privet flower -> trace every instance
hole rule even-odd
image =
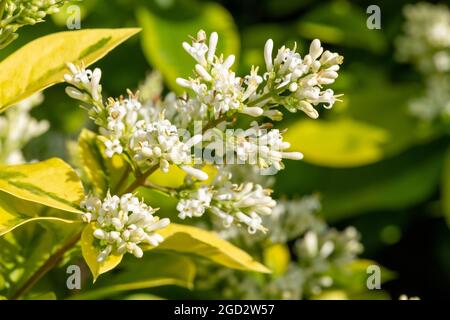
[[[132,157],[138,166],[144,169],[157,164],[163,172],[168,172],[170,164],[177,165],[187,173],[202,181],[208,178],[206,173],[193,167],[194,158],[191,152],[192,147],[202,141],[202,135],[195,135],[186,141],[182,141],[182,133],[165,117],[163,107],[158,114],[149,106],[143,106],[136,95],[128,90],[128,98],[109,99],[105,105],[102,99],[100,82],[101,74],[101,69],[87,70],[82,67],[77,67],[72,64],[68,64],[71,74],[64,75],[66,82],[72,85],[66,89],[67,94],[73,98],[81,101],[91,107],[89,111],[90,117],[101,127],[100,132],[106,137],[105,144],[106,148],[105,152],[108,157],[118,154],[126,153]]]
[[[15,40],[18,36],[15,32],[20,28],[26,25],[33,25],[40,22],[43,22],[46,15],[53,14],[59,11],[59,7],[66,3],[69,0],[5,0],[0,2],[0,49],[4,48],[10,43]]]
[[[202,216],[206,212],[208,212],[220,220],[223,226],[227,228],[233,224],[238,225],[245,225],[249,233],[253,234],[258,230],[266,233],[267,229],[263,225],[262,216],[270,215],[277,202],[270,197],[271,190],[264,188],[260,185],[250,182],[239,184],[231,183],[232,174],[227,171],[219,172],[210,186],[204,186],[192,191],[186,191],[180,192],[180,199],[177,206],[179,213],[179,217],[182,219]]]
[[[411,114],[424,121],[429,122],[439,118],[446,120],[450,119],[450,74],[445,76],[437,76],[439,75],[431,76],[426,79],[426,88],[425,95],[414,99],[409,102],[409,109]]]
[[[404,33],[397,41],[397,56],[399,60],[412,63],[416,66],[418,70],[426,74],[432,72],[450,72],[450,11],[447,5],[441,4],[419,3],[405,6],[404,13],[406,20],[403,27]]]
[[[282,114],[277,108],[284,105],[291,112],[302,110],[312,117],[317,119],[318,113],[314,107],[321,104],[330,109],[337,97],[332,90],[323,88],[335,81],[342,59],[338,54],[323,50],[319,40],[313,40],[308,54],[303,57],[293,49],[283,47],[272,58],[273,42],[269,39],[264,50],[267,72],[261,73],[259,67],[252,67],[249,74],[243,77],[238,77],[232,69],[235,57],[216,53],[218,35],[214,32],[208,37],[201,29],[192,43],[183,42],[183,47],[196,61],[194,77],[186,79],[177,79],[177,83],[188,90],[178,98],[173,92],[161,99],[162,86],[157,80],[162,78],[156,73],[148,77],[142,86],[143,96],[129,91],[127,97],[103,100],[100,82],[101,73],[99,69],[87,70],[82,66],[67,65],[71,73],[64,77],[69,86],[65,89],[68,95],[82,102],[83,106],[88,109],[89,115],[100,127],[100,134],[104,136],[105,154],[108,158],[121,153],[131,162],[135,173],[150,172],[156,168],[167,173],[172,165],[176,165],[187,173],[184,186],[169,193],[180,199],[177,208],[181,219],[203,216],[206,212],[218,218],[224,226],[244,225],[252,235],[258,231],[266,232],[262,217],[269,216],[276,204],[270,195],[272,191],[259,184],[247,181],[232,183],[230,172],[220,169],[229,164],[246,164],[272,174],[284,168],[283,159],[299,160],[304,156],[299,152],[289,151],[290,144],[282,139],[285,130],[274,129],[271,124],[253,121],[250,128],[230,130],[231,117],[243,114],[256,118],[263,117],[281,121]],[[204,169],[205,164],[218,165],[220,172],[211,184],[201,184],[209,178]]]
[[[97,258],[98,263],[106,260],[109,255],[114,254],[121,255],[128,252],[139,258],[143,256],[142,244],[156,246],[163,241],[163,237],[156,232],[166,226],[171,222],[166,218],[162,219],[153,215],[156,210],[142,202],[136,197],[129,193],[120,197],[116,195],[112,196],[109,194],[102,200],[94,196],[89,196],[83,201],[81,205],[85,212],[82,216],[83,221],[87,223],[94,223],[94,236],[98,241],[98,245],[101,251]]]
[[[257,279],[244,273],[233,270],[222,270],[211,267],[207,269],[200,269],[197,286],[206,289],[224,287],[221,298],[232,299],[296,299],[311,298],[334,285],[333,272],[349,272],[347,264],[355,259],[362,251],[362,245],[359,240],[359,234],[354,227],[349,227],[342,231],[331,228],[321,219],[316,215],[321,206],[317,196],[307,196],[297,200],[280,200],[270,216],[264,216],[263,221],[268,227],[268,233],[250,237],[240,229],[233,227],[226,229],[218,234],[254,255],[263,255],[265,244],[275,244],[287,247],[294,239],[293,256],[284,273],[271,277]]]
[[[273,41],[269,38],[264,49],[264,56],[266,64],[266,73],[259,74],[259,67],[253,66],[249,75],[242,78],[236,76],[231,68],[235,60],[234,54],[226,57],[216,55],[216,48],[218,40],[218,34],[213,32],[208,40],[205,32],[201,30],[191,44],[184,42],[182,47],[196,60],[195,77],[187,79],[177,78],[177,84],[190,90],[196,94],[190,102],[192,110],[208,109],[208,113],[202,116],[217,119],[224,115],[230,116],[235,113],[242,113],[254,117],[265,116],[275,120],[281,120],[282,113],[273,108],[282,105],[292,112],[302,109],[309,117],[318,118],[318,113],[313,107],[321,103],[327,108],[331,108],[338,98],[331,89],[322,90],[322,87],[333,83],[338,76],[339,66],[344,59],[336,53],[324,52],[319,40],[314,40],[311,44],[309,53],[303,57],[296,52],[296,48],[290,49],[283,46],[273,60]]]
[[[425,3],[417,3],[419,4],[405,6],[404,12],[406,19],[404,26],[404,34],[397,40],[397,57],[400,61],[412,63],[423,75],[426,89],[425,93],[422,97],[412,100],[409,105],[410,113],[424,121],[430,122],[436,119],[442,118],[448,121],[450,113],[449,95],[450,89],[450,11],[447,5],[437,5]]]
[[[273,166],[277,171],[284,168],[283,159],[300,160],[304,157],[300,152],[289,152],[285,150],[290,149],[290,143],[283,140],[282,132],[277,129],[268,129],[253,122],[252,127],[244,131],[236,131],[236,132],[230,141],[226,141],[227,145],[231,147],[235,153],[237,158],[237,164],[242,163],[255,164],[260,168],[266,168]]]
[[[3,116],[0,116],[0,163],[15,164],[19,164],[25,162],[21,149],[32,139],[41,135],[47,131],[49,127],[49,123],[44,120],[38,121],[30,116],[29,112],[33,107],[43,102],[43,95],[39,93],[33,95],[7,110]]]

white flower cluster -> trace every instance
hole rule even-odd
[[[231,68],[235,60],[233,55],[226,57],[216,55],[218,36],[216,32],[211,33],[208,43],[205,32],[201,30],[191,44],[184,42],[183,47],[197,62],[195,67],[196,77],[187,79],[178,78],[176,83],[195,92],[195,97],[189,101],[192,110],[206,110],[211,111],[211,115],[207,113],[203,116],[212,116],[215,120],[224,115],[230,115],[237,112],[247,114],[254,117],[266,116],[274,120],[282,119],[282,113],[272,108],[282,105],[292,112],[301,110],[313,118],[318,118],[318,113],[313,106],[323,103],[327,108],[331,108],[337,97],[331,89],[322,91],[322,86],[333,83],[338,76],[339,65],[343,60],[342,56],[328,51],[324,52],[319,40],[314,40],[311,44],[309,53],[302,58],[296,50],[283,47],[279,49],[275,59],[272,59],[273,41],[269,39],[265,45],[264,54],[267,72],[262,76],[258,75],[259,67],[252,67],[250,74],[243,78],[237,77]]]
[[[260,125],[255,120],[248,129],[231,128],[230,117],[239,113],[257,117],[262,116],[281,121],[282,114],[276,107],[283,106],[293,112],[301,109],[314,119],[319,115],[313,107],[323,103],[328,108],[332,107],[337,97],[331,89],[322,90],[324,86],[334,83],[343,58],[336,53],[323,50],[319,40],[312,41],[309,53],[303,57],[293,49],[282,47],[272,60],[273,41],[269,39],[264,50],[267,72],[262,75],[258,75],[259,67],[252,67],[250,74],[242,78],[237,76],[231,69],[235,59],[233,55],[226,57],[216,54],[218,35],[213,31],[208,40],[205,32],[201,30],[191,44],[183,43],[183,47],[196,61],[195,76],[188,79],[177,79],[177,84],[191,90],[180,97],[170,92],[165,98],[161,98],[162,85],[157,83],[161,77],[156,74],[150,75],[143,87],[143,97],[128,91],[128,97],[103,101],[100,81],[101,73],[100,69],[88,70],[68,64],[71,74],[65,75],[65,81],[71,85],[66,90],[68,95],[82,102],[88,108],[90,117],[100,126],[100,133],[104,136],[106,157],[122,154],[131,162],[134,175],[146,178],[157,168],[167,173],[171,165],[177,165],[189,175],[181,189],[175,191],[179,200],[177,207],[181,219],[202,216],[206,211],[220,218],[227,227],[233,224],[248,226],[248,232],[265,231],[262,217],[270,215],[276,203],[270,196],[271,192],[260,185],[246,181],[238,184],[230,181],[231,177],[227,171],[222,171],[210,185],[200,185],[189,178],[204,181],[209,178],[201,165],[210,164],[219,165],[219,169],[230,162],[228,156],[232,155],[232,163],[247,164],[265,170],[264,174],[273,174],[284,168],[283,159],[300,160],[303,156],[301,152],[289,152],[290,144],[283,140],[283,130],[275,129],[268,123]]]
[[[450,74],[447,76],[432,76],[426,79],[426,90],[425,95],[412,100],[409,104],[409,110],[411,114],[424,121],[429,122],[435,120],[433,119],[441,118],[448,121],[450,118]]]
[[[29,113],[31,108],[43,102],[43,95],[38,93],[20,102],[6,111],[4,116],[0,116],[0,163],[15,164],[24,163],[25,161],[21,149],[32,139],[46,132],[49,127],[49,123],[44,120],[39,121],[31,117]]]
[[[229,228],[233,223],[239,225],[243,224],[246,225],[249,233],[253,234],[258,230],[266,233],[267,229],[262,224],[263,220],[261,216],[266,216],[271,214],[276,202],[270,196],[271,190],[265,189],[260,185],[249,182],[240,184],[235,184],[231,182],[232,174],[226,171],[223,171],[218,173],[210,187],[204,186],[193,191],[181,192],[180,196],[181,198],[177,206],[179,213],[179,218],[184,219],[187,217],[200,217],[207,211],[221,220],[224,227]]]
[[[302,263],[309,264],[308,260],[325,260],[329,263],[343,264],[352,260],[357,255],[363,251],[363,247],[359,240],[359,232],[353,227],[347,227],[342,233],[334,229],[325,230],[310,230],[306,232],[303,238],[299,239],[296,243],[296,253]]]
[[[334,285],[338,288],[342,285],[334,282],[334,275],[343,272],[347,274],[353,274],[348,269],[348,263],[354,261],[361,252],[363,248],[359,240],[359,234],[354,227],[349,227],[342,231],[331,228],[321,219],[317,215],[317,210],[321,207],[317,196],[313,195],[296,200],[280,200],[270,216],[264,217],[264,222],[270,228],[266,235],[262,234],[251,236],[237,228],[224,229],[220,234],[230,241],[253,255],[264,255],[271,246],[288,249],[290,243],[294,240],[293,256],[283,273],[262,279],[256,279],[251,276],[231,270],[226,271],[215,269],[199,270],[200,285],[206,288],[219,286],[225,288],[222,298],[231,299],[301,299],[314,297]]]
[[[101,106],[103,103],[101,94],[102,88],[100,84],[101,76],[102,74],[100,69],[96,68],[92,71],[88,69],[85,69],[83,65],[79,66],[75,66],[73,63],[68,63],[67,66],[72,74],[64,74],[64,80],[75,87],[67,87],[66,92],[69,96],[75,99],[85,102],[91,102],[99,109],[95,109],[96,112],[101,112],[101,109],[95,104],[99,102]]]
[[[158,114],[149,106],[143,106],[136,96],[128,91],[128,98],[109,99],[106,105],[102,102],[100,79],[102,74],[98,68],[93,71],[77,67],[72,64],[67,64],[72,74],[65,75],[65,80],[74,87],[66,87],[67,94],[73,98],[91,105],[90,115],[101,127],[101,133],[106,136],[105,144],[106,148],[105,152],[108,157],[125,152],[135,160],[139,167],[146,168],[157,164],[163,172],[168,172],[170,164],[176,164],[187,173],[203,181],[208,178],[207,174],[191,165],[194,161],[191,151],[192,147],[202,141],[202,135],[195,135],[186,141],[182,141],[183,133],[165,117],[163,109]]]
[[[99,246],[101,251],[97,258],[98,263],[106,260],[109,255],[114,254],[120,255],[128,252],[139,258],[143,256],[143,251],[140,245],[145,244],[156,246],[164,240],[156,231],[167,226],[170,222],[168,218],[161,219],[153,215],[156,210],[147,205],[131,194],[126,194],[120,197],[108,194],[103,201],[98,198],[93,196],[87,196],[80,206],[87,211],[82,216],[83,221],[87,223],[94,223],[95,229],[93,235],[99,242]]]
[[[437,5],[426,3],[418,3],[418,4],[406,6],[404,12],[406,19],[404,26],[404,34],[398,39],[397,46],[397,56],[400,61],[412,63],[423,75],[426,88],[426,92],[424,96],[413,100],[409,105],[410,113],[422,120],[430,122],[438,118],[449,119],[450,113],[449,95],[450,89],[450,11],[449,7],[443,4]]]
[[[226,145],[232,148],[236,155],[238,164],[242,164],[247,163],[252,165],[257,164],[259,168],[267,168],[273,166],[277,172],[278,171],[284,168],[283,159],[300,160],[304,157],[300,152],[288,152],[285,150],[290,148],[290,143],[283,140],[282,132],[277,129],[273,129],[269,130],[253,122],[252,127],[244,131],[236,131],[231,142],[226,141]]]
[[[397,55],[400,60],[414,63],[419,70],[424,73],[437,72],[446,72],[450,71],[450,12],[449,7],[443,4],[417,3],[419,4],[405,6],[404,13],[406,20],[404,27],[404,35],[398,39],[397,48]]]

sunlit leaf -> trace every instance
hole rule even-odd
[[[181,255],[167,252],[153,252],[147,251],[143,257],[138,259],[129,255],[123,261],[120,266],[120,271],[116,274],[108,275],[99,279],[91,289],[86,289],[86,292],[73,296],[73,299],[96,299],[108,297],[119,294],[125,291],[137,290],[160,286],[175,285],[188,288],[192,288],[196,270],[195,265],[190,259]]]
[[[115,47],[139,31],[139,29],[83,29],[85,30],[61,32],[42,37],[27,44],[0,62],[0,112],[4,111],[9,106],[26,98],[32,94],[55,84],[63,81],[63,75],[66,71],[66,62],[72,62],[77,63],[82,62],[87,66],[100,59]]]
[[[264,261],[265,265],[270,268],[275,276],[284,274],[286,271],[290,262],[290,254],[288,246],[286,244],[278,243],[269,246],[265,248],[263,253]]]
[[[81,240],[81,244],[82,254],[84,258],[92,273],[94,282],[95,282],[100,275],[109,271],[115,268],[121,261],[124,255],[116,255],[112,254],[108,256],[106,260],[102,262],[98,262],[97,258],[100,252],[98,248],[95,244],[96,240],[93,235],[94,228],[92,224],[87,225],[82,233]]]
[[[64,211],[80,213],[78,207],[84,196],[84,191],[79,178],[72,168],[62,160],[57,158],[53,158],[48,160],[36,163],[20,165],[0,166],[0,191],[5,192],[21,199],[33,202]]]
[[[185,177],[187,176],[186,172],[181,169],[175,165],[171,165],[168,172],[165,173],[159,169],[150,176],[149,181],[162,186],[174,188],[180,187],[184,182]],[[206,184],[211,182],[217,174],[218,171],[217,168],[211,165],[206,165],[202,167],[202,171],[208,174],[208,179],[204,183]]]
[[[288,131],[285,135],[285,139],[291,143],[292,149],[301,151],[304,155],[304,161],[315,164],[332,167],[349,167],[363,165],[375,162],[381,159],[383,155],[382,146],[389,138],[388,133],[383,129],[361,122],[349,119],[341,119],[333,121],[322,121],[302,120],[290,126]]]
[[[227,241],[222,239],[215,234],[211,232],[195,227],[171,223],[168,227],[157,232],[165,238],[163,243],[158,246],[156,250],[170,250],[186,254],[189,254],[205,258],[230,268],[258,272],[269,273],[270,270],[255,260],[248,254]]]

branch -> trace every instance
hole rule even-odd
[[[139,187],[143,185],[148,177],[158,169],[160,167],[157,165],[155,165],[149,169],[141,175],[138,177],[136,179],[131,185],[129,185],[123,193],[123,194],[130,193],[134,191]]]

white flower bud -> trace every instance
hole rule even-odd
[[[217,32],[212,32],[210,36],[209,42],[209,46],[207,55],[207,59],[208,63],[214,62],[213,61],[218,41],[218,36]]]
[[[203,181],[208,179],[208,175],[203,171],[192,167],[190,166],[183,165],[183,166],[179,167],[188,174],[198,179],[199,180]]]
[[[265,44],[264,51],[264,57],[266,65],[266,69],[268,72],[272,71],[273,67],[272,55],[273,47],[273,41],[272,39],[268,39]]]

